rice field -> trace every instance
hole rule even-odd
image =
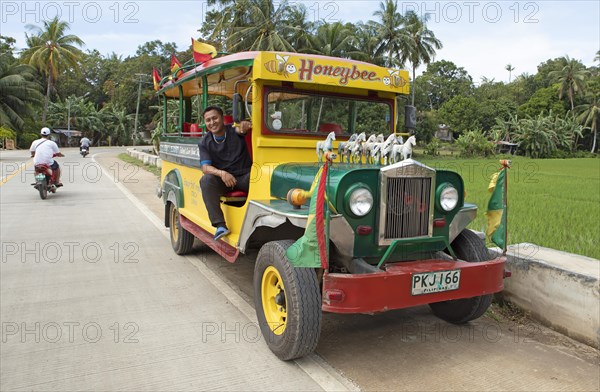
[[[509,244],[528,242],[555,249],[600,259],[600,159],[543,159],[535,160],[516,156],[512,161],[512,167],[509,171],[508,188],[508,222]],[[436,169],[447,169],[456,171],[462,175],[467,193],[466,201],[477,204],[479,208],[478,218],[468,227],[474,230],[484,231],[486,224],[485,212],[490,195],[487,190],[491,175],[500,168],[499,158],[481,159],[425,158],[417,155],[416,159]]]

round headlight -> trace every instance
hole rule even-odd
[[[358,188],[353,190],[349,198],[349,207],[352,213],[357,216],[361,217],[366,215],[371,209],[373,205],[373,197],[371,193],[368,189],[364,188]]]
[[[440,205],[444,211],[450,211],[454,209],[457,205],[459,198],[457,189],[449,185],[442,190],[440,194]]]

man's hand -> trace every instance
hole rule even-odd
[[[61,152],[59,152],[53,155],[56,157],[64,157],[64,156]]]
[[[232,188],[236,185],[236,180],[234,176],[227,172],[220,169],[219,173],[220,177],[224,183],[227,187]]]
[[[238,133],[244,135],[252,128],[252,123],[249,121],[243,120],[243,122],[242,120],[237,128],[236,126],[237,132]]]

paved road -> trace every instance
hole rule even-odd
[[[297,363],[281,363],[275,359],[257,336],[253,317],[251,280],[254,254],[245,257],[231,265],[200,246],[191,258],[174,255],[161,227],[162,203],[153,195],[158,180],[152,175],[121,163],[109,149],[95,157],[106,170],[97,181],[94,175],[96,163],[81,159],[69,151],[66,160],[73,168],[73,181],[43,202],[29,185],[32,174],[13,176],[0,187],[2,248],[0,313],[2,325],[1,389],[171,389],[306,390],[354,388],[339,375],[343,374],[364,390],[600,390],[599,352],[574,342],[525,319],[513,321],[493,312],[467,326],[455,327],[435,319],[425,307],[374,315],[326,315],[317,354],[327,362],[322,364],[316,356]],[[2,180],[24,161],[11,153],[1,155]]]
[[[13,153],[2,153],[1,219],[2,251],[0,305],[2,331],[0,385],[2,390],[317,390],[336,384],[326,381],[317,382],[298,365],[277,360],[257,338],[258,332],[248,318],[191,263],[173,253],[164,236],[119,188],[126,182],[136,184],[139,180],[137,171],[126,173],[123,166],[114,166],[105,172],[94,160],[79,157],[76,150],[66,150],[66,157],[59,160],[65,169],[63,187],[43,201],[29,184],[34,180],[30,169],[13,176],[15,167],[22,167],[26,160]],[[109,174],[111,170],[121,177],[115,182]]]

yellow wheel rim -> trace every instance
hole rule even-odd
[[[178,242],[179,232],[179,215],[176,207],[172,205],[170,216],[170,229],[172,238],[174,242]]]
[[[287,304],[285,294],[285,288],[281,276],[275,267],[269,266],[263,273],[261,288],[261,293],[263,310],[267,324],[271,330],[276,335],[281,335],[285,331],[287,320]]]

